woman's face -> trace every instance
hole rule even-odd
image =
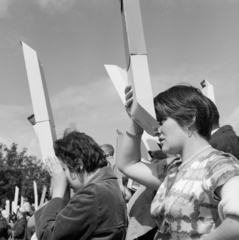
[[[66,164],[64,164],[61,160],[61,164],[63,168],[63,170],[64,170],[69,184],[71,189],[75,192],[76,192],[83,187],[84,187],[84,176],[80,176],[80,174],[76,173],[74,173],[70,172],[70,171]]]
[[[163,152],[167,154],[173,154],[171,155],[181,154],[183,146],[187,137],[187,134],[184,128],[178,124],[175,120],[169,117],[168,118],[159,122],[160,127],[158,128],[159,133],[158,135],[160,144]]]

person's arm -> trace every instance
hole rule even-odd
[[[63,198],[55,198],[49,201],[41,214],[39,219],[36,219],[36,234],[38,240],[47,240],[80,239],[91,235],[95,229],[97,222],[98,210],[97,196],[91,186],[87,188],[83,189],[74,196],[72,198],[66,207],[62,210],[63,204]]]
[[[163,180],[163,171],[164,167],[161,165],[157,165],[140,162],[141,158],[140,143],[141,145],[141,135],[143,134],[143,130],[135,121],[131,119],[131,120],[125,135],[123,141],[120,153],[120,156],[117,162],[117,165],[120,171],[121,171],[130,178],[141,184],[151,188],[157,190],[161,184]],[[133,92],[131,86],[127,86],[125,91],[126,95],[126,108],[129,114],[129,109],[132,104],[133,100]]]
[[[237,190],[239,185],[239,176],[237,176],[232,178],[228,181],[221,187],[219,187],[216,191],[221,198],[221,200],[219,204],[219,214],[222,221],[222,223],[218,228],[217,226],[216,230],[203,239],[208,240],[238,240],[239,238],[239,210],[238,206],[239,198],[239,194]]]

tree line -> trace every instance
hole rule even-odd
[[[4,143],[0,143],[0,203],[0,207],[4,207],[6,200],[14,201],[15,186],[19,187],[19,196],[26,197],[28,198],[30,203],[34,203],[34,194],[33,181],[35,180],[37,184],[38,196],[39,202],[42,192],[44,184],[48,189],[46,197],[49,197],[50,177],[47,171],[45,170],[41,160],[40,160],[35,156],[27,155],[27,148],[23,148],[20,152],[18,149],[18,144],[14,143],[8,148]],[[20,203],[20,197],[19,199],[19,205]]]

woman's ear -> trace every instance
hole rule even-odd
[[[77,177],[77,173],[73,172],[70,172],[70,176],[72,180],[75,180]]]
[[[78,164],[80,168],[81,173],[84,169],[84,165],[81,159],[76,159],[78,160]]]
[[[188,137],[191,138],[193,134],[197,132],[198,131],[196,123],[196,116],[194,116],[191,122],[191,124],[190,122],[186,128],[187,134],[188,132]]]
[[[194,132],[197,132],[198,130],[196,123],[196,116],[194,116],[190,126],[189,128]]]

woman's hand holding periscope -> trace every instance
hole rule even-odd
[[[125,89],[125,101],[126,99],[125,106],[126,110],[128,114],[132,120],[132,125],[128,131],[129,132],[133,134],[140,134],[144,131],[143,130],[139,124],[138,126],[138,123],[132,119],[130,110],[132,106],[133,102],[133,90],[131,85],[128,85]]]
[[[133,86],[130,85],[126,86],[125,91],[125,101],[126,99],[125,103],[125,107],[127,112],[130,117],[131,117],[130,109],[132,105],[133,101],[133,92],[132,87]]]
[[[51,176],[52,192],[52,198],[57,197],[63,198],[67,187],[68,186],[68,182],[67,177],[63,168],[58,158],[54,156],[55,157],[49,157],[51,156],[47,157],[45,161],[48,171]]]

